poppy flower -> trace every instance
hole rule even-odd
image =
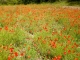
[[[3,28],[0,28],[0,32],[2,29]]]
[[[8,55],[8,60],[12,60],[13,59],[9,56]]]
[[[68,53],[71,53],[71,50],[68,50]]]
[[[7,30],[8,30],[8,26],[5,26],[4,29]]]
[[[64,55],[66,55],[66,52],[64,52]]]
[[[76,60],[78,60],[78,58],[73,59]]]
[[[23,56],[24,56],[24,55],[23,51],[20,55]]]
[[[18,55],[17,51],[16,53],[15,51],[14,54],[17,58]]]
[[[10,49],[10,53],[12,53],[14,49],[15,48],[10,48],[9,51]]]

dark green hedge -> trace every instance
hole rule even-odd
[[[33,3],[37,3],[48,2],[52,3],[58,1],[60,2],[61,1],[73,2],[77,1],[80,2],[80,0],[0,0],[0,4],[26,4]]]
[[[52,2],[50,3],[57,1],[55,0],[0,0],[0,4],[26,4],[33,3],[37,3],[48,2]]]

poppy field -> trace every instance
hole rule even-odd
[[[0,6],[0,60],[80,60],[80,8],[70,7],[56,6],[48,4],[37,4],[39,5],[34,4],[30,4],[28,5],[21,5],[5,6]]]

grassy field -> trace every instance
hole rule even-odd
[[[28,5],[23,5],[5,6],[0,6],[0,60],[80,60],[80,8],[68,7],[64,7],[59,5],[49,4],[30,4]]]

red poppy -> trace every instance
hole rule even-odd
[[[59,55],[59,56],[52,58],[52,60],[61,60],[62,57]]]
[[[55,58],[52,58],[52,60],[57,60],[56,56]]]
[[[22,56],[24,56],[24,53],[19,54]]]
[[[68,50],[68,53],[71,53],[71,50]]]
[[[18,55],[17,51],[16,53],[15,51],[14,54],[17,58]]]
[[[69,40],[66,42],[69,44],[72,42]]]
[[[73,59],[76,60],[78,60],[78,58]]]
[[[56,57],[59,59],[60,60],[62,57],[60,55]]]
[[[64,52],[64,55],[66,55],[66,52]]]
[[[10,49],[10,53],[12,53],[14,49],[15,48],[10,48],[9,51]]]
[[[3,28],[0,28],[0,32],[2,29]]]
[[[8,55],[8,60],[12,60],[13,59],[9,56]]]
[[[8,26],[5,26],[4,29],[7,30],[8,30]]]
[[[56,42],[52,41],[50,41],[50,43],[51,47],[56,48]]]

